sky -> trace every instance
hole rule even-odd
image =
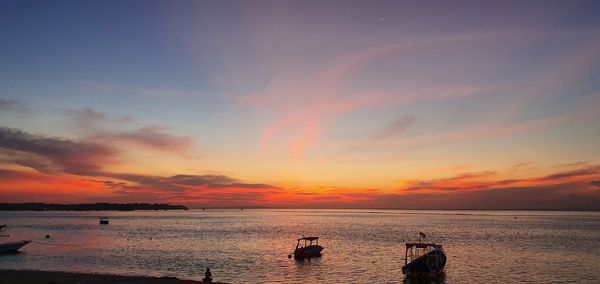
[[[598,1],[154,1],[27,1],[0,0],[0,202],[43,202],[66,203],[109,202],[151,202],[182,204],[195,208],[232,207],[454,209],[517,209],[600,210],[600,22]]]

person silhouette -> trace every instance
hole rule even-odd
[[[210,268],[207,268],[205,272],[205,276],[202,280],[204,281],[202,282],[212,282],[212,273],[210,272]]]

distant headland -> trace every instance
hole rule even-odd
[[[138,203],[128,203],[124,204],[112,203],[96,203],[74,204],[58,204],[36,203],[0,203],[0,211],[123,211],[146,210],[188,210],[187,207],[180,205],[160,204]]]

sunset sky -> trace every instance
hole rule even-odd
[[[0,1],[0,202],[165,202],[195,207],[256,207],[455,209],[539,209],[600,210],[600,26],[600,1],[131,1],[8,1]]]

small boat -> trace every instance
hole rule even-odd
[[[33,241],[27,240],[23,240],[21,241],[9,243],[0,243],[0,253],[6,253],[15,252],[24,246],[32,242]]]
[[[294,258],[299,259],[307,258],[316,257],[320,256],[323,249],[323,247],[318,244],[319,237],[304,237],[297,240],[297,245],[294,252]]]
[[[5,224],[1,225],[0,226],[0,230],[2,230],[8,225],[3,225]]]
[[[447,258],[442,246],[434,243],[423,243],[420,241],[417,243],[406,243],[405,264],[402,268],[403,274],[407,276],[436,276],[442,273],[444,270]],[[420,233],[422,237],[426,236],[422,233]]]
[[[110,224],[109,223],[109,219],[106,217],[102,217],[101,219],[100,217],[99,224],[104,225]]]

